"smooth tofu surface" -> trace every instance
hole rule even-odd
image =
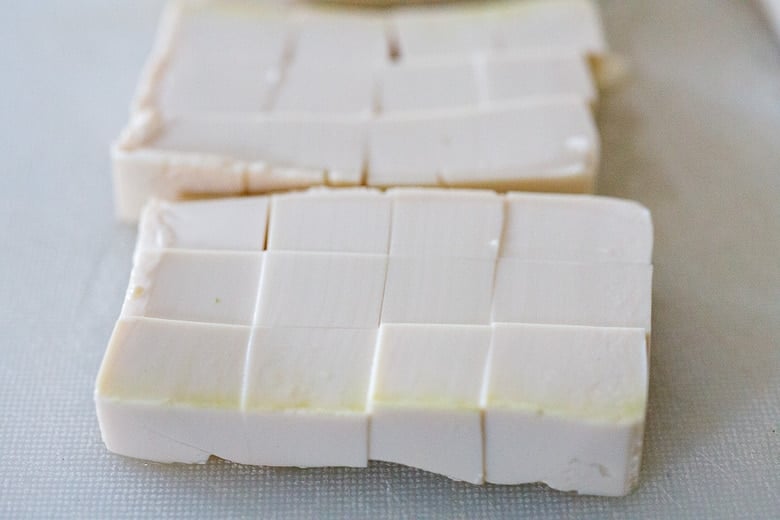
[[[346,189],[336,191],[323,189],[297,193],[278,195],[273,198],[267,249],[283,251],[335,252],[387,254],[390,235],[392,200],[378,191],[366,189]]]
[[[390,254],[397,256],[430,256],[480,258],[496,258],[503,223],[504,211],[502,198],[493,192],[472,190],[431,190],[395,189],[388,192],[393,202],[392,227]]]
[[[171,204],[165,201],[152,201],[146,207],[139,226],[137,251],[162,248],[261,251],[265,248],[266,231],[270,199],[266,197],[249,197],[215,200],[191,201]]]
[[[636,202],[606,197],[511,193],[506,196],[506,209],[505,224],[501,244],[501,256],[539,261],[650,263],[653,243],[653,227],[649,211]]]
[[[263,267],[264,253],[216,251],[162,250],[141,252],[133,269],[126,299],[122,309],[122,316],[142,316],[177,320],[246,325],[252,325],[260,278]]]
[[[244,406],[247,410],[260,411],[301,410],[312,412],[331,412],[335,411],[365,413],[368,396],[371,368],[374,357],[377,329],[360,329],[303,327],[270,328],[259,327],[253,330],[248,359],[246,388]]]
[[[273,112],[279,113],[324,114],[353,114],[367,116],[374,112],[375,98],[374,90],[375,84],[373,70],[352,66],[343,67],[338,64],[294,64],[286,69],[273,105]]]
[[[159,104],[162,113],[169,115],[209,112],[260,112],[267,109],[273,97],[290,43],[291,25],[278,11],[246,3],[226,5],[221,8],[212,3],[199,6],[181,6],[175,32],[172,39],[168,67],[160,85]]]
[[[369,456],[373,459],[405,464],[473,483],[481,483],[483,476],[481,413],[479,409],[482,382],[492,328],[485,326],[399,325],[385,324],[380,328],[371,399],[371,420]]]
[[[268,251],[266,256],[255,320],[256,325],[264,327],[320,327],[343,328],[377,328],[379,323],[387,264],[386,256],[337,253],[303,253]]]
[[[497,324],[494,329],[484,391],[485,465],[487,482],[515,484],[541,481],[557,489],[582,493],[617,496],[626,494],[637,484],[648,381],[647,355],[644,330],[635,329]],[[520,450],[517,445],[520,438],[523,444]]]
[[[391,256],[388,260],[387,274],[381,318],[383,323],[429,323],[473,325],[489,324],[490,312],[495,262],[491,259],[446,257],[411,257]]]
[[[452,59],[403,61],[384,68],[378,75],[379,87],[379,104],[383,113],[419,110],[438,110],[466,106],[476,106],[480,101],[480,88],[472,61],[469,57]]]
[[[588,325],[610,327],[636,327],[651,330],[652,266],[644,264],[571,263],[534,262],[500,257],[497,263],[492,315],[493,322],[578,325]]]
[[[96,387],[96,394],[102,398],[182,405],[205,408],[238,408],[240,404],[245,360],[250,331],[248,327],[217,324],[197,323],[130,317],[119,320],[112,335]]]

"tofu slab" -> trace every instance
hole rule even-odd
[[[149,198],[172,200],[281,191],[316,186],[443,186],[573,192],[590,192],[598,164],[598,142],[590,109],[598,97],[588,68],[589,58],[606,52],[595,7],[586,0],[490,2],[478,6],[448,5],[368,11],[353,7],[315,6],[301,2],[269,3],[206,0],[198,3],[173,1],[163,14],[157,39],[134,96],[129,121],[111,149],[117,217],[133,222]]]
[[[386,192],[365,188],[313,189],[301,192],[193,202],[152,201],[145,208],[126,299],[98,376],[95,398],[103,439],[111,452],[159,462],[203,463],[212,455],[245,464],[307,467],[326,466],[363,467],[372,459],[405,464],[471,483],[517,484],[540,481],[561,490],[600,495],[625,495],[637,484],[647,392],[647,340],[651,328],[652,224],[647,210],[637,204],[605,197],[396,187]]]

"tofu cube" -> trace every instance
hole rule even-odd
[[[244,365],[250,332],[249,327],[173,321],[131,317],[120,319],[114,330],[97,378],[95,397],[103,440],[111,451],[127,456],[161,462],[205,463],[211,454],[238,462],[244,460],[244,425],[240,411]]]
[[[260,278],[263,267],[264,253],[255,252],[169,250],[141,251],[131,274],[130,283],[122,311],[122,317],[141,316],[177,320],[244,325],[252,325]]]
[[[502,484],[542,482],[556,489],[587,494],[621,496],[631,491],[637,482],[642,449],[643,429],[647,398],[648,370],[644,329],[634,329],[496,324],[494,329],[483,396],[486,482]]]
[[[371,398],[370,459],[399,463],[445,475],[451,478],[477,484],[483,481],[482,437],[480,395],[491,334],[490,326],[398,325],[383,324],[380,329]]]
[[[375,349],[376,329],[308,328],[255,328],[253,332],[248,360],[246,387],[243,406],[246,416],[248,453],[244,463],[283,466],[367,466],[368,420],[366,411],[371,370]]]
[[[388,261],[387,275],[382,312],[382,323],[417,323],[479,325],[489,324],[495,262],[491,259],[447,257],[399,257],[391,256]]]
[[[438,256],[491,259],[497,257],[503,222],[503,200],[495,192],[472,190],[438,190],[394,189],[389,191],[393,203],[392,226],[390,254],[397,256]]]
[[[376,328],[379,324],[385,281],[387,258],[383,255],[367,255],[338,253],[304,253],[269,251],[266,255],[263,277],[260,286],[255,324],[264,327]]]
[[[611,263],[532,262],[511,258],[499,258],[497,265],[492,315],[492,322],[603,326],[608,327],[636,327],[651,331],[652,266],[645,264]]]
[[[383,254],[387,254],[390,233],[392,200],[378,191],[358,188],[340,190],[314,189],[304,192],[277,195],[273,198],[267,249],[274,251],[292,251]]]

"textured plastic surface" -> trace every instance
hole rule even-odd
[[[607,34],[613,47],[631,60],[631,78],[603,98],[599,114],[604,135],[604,162],[598,193],[638,199],[652,210],[656,230],[654,312],[650,403],[640,489],[629,497],[616,499],[568,496],[536,486],[476,487],[395,465],[374,463],[367,469],[293,470],[211,464],[203,466],[166,466],[129,460],[109,453],[101,443],[92,398],[95,375],[125,290],[136,230],[114,221],[107,146],[126,118],[126,106],[152,38],[161,4],[155,1],[90,2],[15,2],[0,17],[3,94],[0,98],[0,373],[0,517],[266,517],[411,517],[776,518],[780,502],[780,235],[780,102],[780,50],[755,3],[726,0],[611,0],[603,3]]]

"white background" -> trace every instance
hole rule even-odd
[[[601,193],[638,199],[652,209],[656,228],[655,283],[651,393],[641,488],[628,498],[609,499],[563,495],[537,486],[475,487],[394,465],[374,463],[368,470],[299,470],[233,466],[219,463],[198,467],[149,465],[110,454],[101,443],[92,401],[93,381],[125,290],[136,230],[113,220],[108,145],[121,128],[138,73],[150,47],[160,6],[157,1],[47,1],[5,2],[0,14],[0,517],[238,516],[405,517],[419,516],[510,517],[532,514],[538,517],[767,518],[780,516],[780,109],[780,50],[756,6],[747,0],[605,0],[604,21],[613,47],[631,61],[631,78],[607,94],[598,113],[604,140],[604,165],[598,188]]]

